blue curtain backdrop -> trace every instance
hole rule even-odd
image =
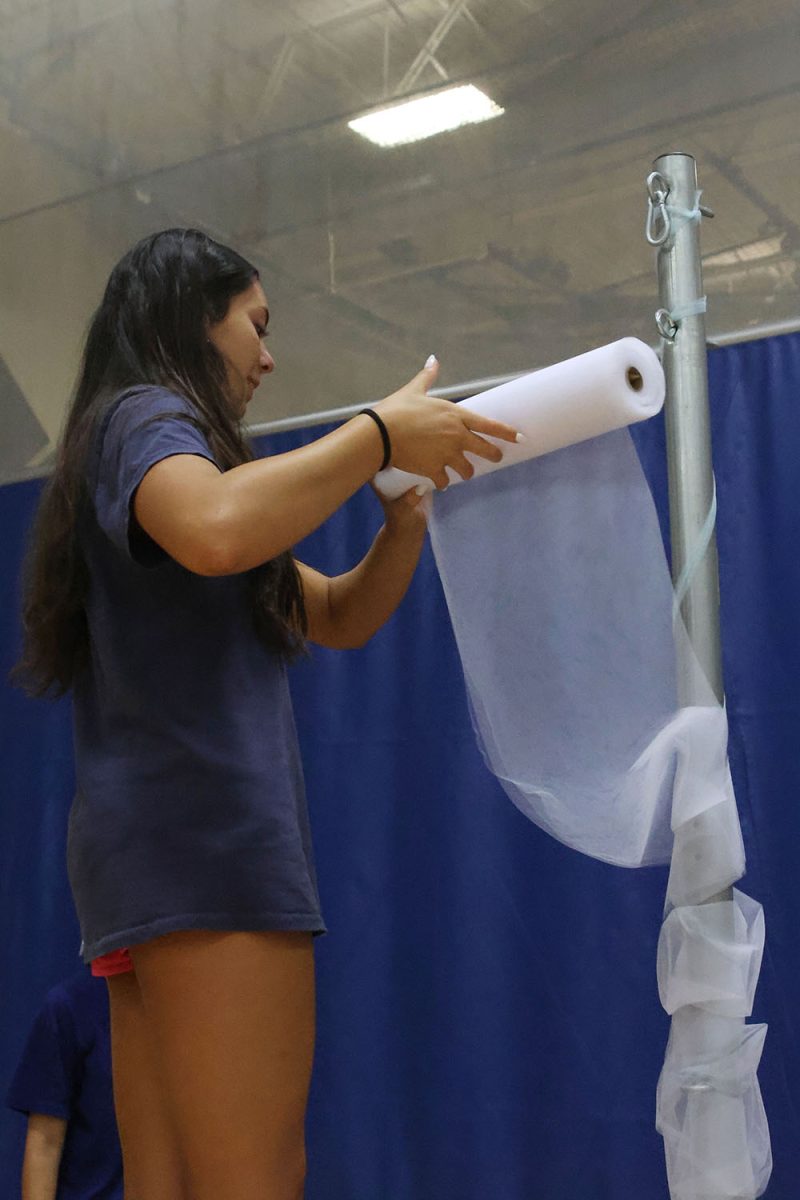
[[[362,652],[319,651],[294,671],[293,688],[305,762],[324,910],[332,934],[318,942],[319,1037],[309,1117],[310,1200],[667,1200],[662,1147],[653,1125],[654,1093],[669,1026],[657,998],[654,963],[667,871],[615,869],[563,848],[524,819],[485,770],[471,731],[456,651],[433,560],[426,551],[409,595],[396,616]],[[800,1192],[800,1049],[796,1028],[800,1006],[800,788],[800,334],[711,352],[710,381],[718,497],[723,640],[732,765],[748,856],[744,890],[765,904],[767,948],[753,1019],[770,1022],[761,1076],[776,1161],[768,1200],[795,1200]],[[64,869],[65,825],[73,785],[69,705],[34,704],[6,687],[2,692],[2,897],[0,1086],[5,1088],[35,1010],[48,987],[75,969],[80,940]],[[18,647],[17,569],[39,486],[25,483],[0,489],[0,666],[5,675]],[[380,521],[379,506],[367,488],[297,551],[300,557],[330,574],[346,570],[363,553]],[[665,518],[664,425],[656,420],[636,430],[636,443]],[[5,1111],[0,1118],[2,1197],[15,1197],[24,1120]],[[317,428],[272,439],[271,452],[286,451],[323,433]]]

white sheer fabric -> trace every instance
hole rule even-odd
[[[764,1193],[773,1169],[768,1126],[757,1077],[757,1072],[766,1033],[766,1024],[746,1025],[740,1020],[721,1017],[712,1020],[704,1010],[692,1008],[675,1014],[657,1095],[657,1127],[664,1140],[671,1200],[749,1200]]]
[[[519,809],[558,839],[594,857],[623,866],[669,861],[672,846],[670,778],[676,742],[670,734],[676,708],[676,671],[671,618],[671,588],[654,507],[628,432],[621,430],[496,473],[436,496],[430,521],[432,543],[458,643],[478,740],[487,763]]]
[[[762,1193],[770,1174],[769,1135],[756,1075],[765,1026],[747,1026],[764,943],[761,907],[737,890],[732,901],[710,902],[744,873],[744,851],[727,758],[727,719],[699,671],[682,628],[673,629],[673,591],[654,505],[630,436],[621,426],[656,412],[663,396],[663,374],[650,349],[627,339],[467,401],[471,409],[500,417],[524,430],[528,442],[506,454],[505,470],[479,464],[474,481],[436,494],[428,512],[430,532],[462,662],[475,731],[486,762],[518,809],[557,839],[593,857],[627,867],[671,861],[666,918],[659,945],[658,974],[661,1001],[674,1018],[657,1100],[657,1125],[664,1139],[672,1200],[749,1200]],[[418,481],[397,471],[377,477],[383,491],[396,495]],[[679,688],[678,672],[691,672],[691,689]],[[698,703],[680,708],[678,694],[692,695]],[[630,365],[642,375],[638,388],[631,388]]]
[[[675,908],[668,915],[661,929],[658,952],[657,974],[662,1005],[669,1015],[686,1006],[699,1006],[720,1016],[743,1018],[751,1014],[765,940],[764,920],[761,905],[735,888],[732,900]]]

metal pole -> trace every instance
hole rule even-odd
[[[697,209],[698,195],[695,158],[679,152],[658,157],[653,166],[668,188],[666,200],[671,212],[665,223],[668,234],[656,253],[662,320],[660,327],[666,334],[663,362],[666,379],[666,420],[673,579],[678,582],[707,520],[714,498],[707,377],[705,323],[703,312],[682,316],[680,310],[703,297],[698,220],[675,215],[675,208],[689,213]],[[718,560],[714,533],[694,572],[680,609],[694,652],[719,702],[724,702],[720,644]],[[702,697],[691,694],[681,696],[682,704],[702,703]],[[673,312],[677,316],[671,323],[667,318]],[[683,683],[691,692],[695,685]],[[692,672],[682,672],[691,681]]]
[[[678,582],[697,549],[715,499],[711,443],[704,311],[681,316],[681,310],[704,298],[698,220],[687,216],[698,211],[699,197],[695,159],[688,154],[674,153],[657,157],[648,184],[650,194],[664,188],[663,223],[655,238],[650,237],[652,215],[648,222],[648,239],[658,244],[657,269],[661,306],[656,319],[664,338],[663,364],[666,381],[665,420],[666,424],[673,581]],[[719,612],[720,598],[716,539],[713,528],[706,546],[694,568],[680,609],[692,651],[720,704],[724,703]],[[679,673],[680,703],[686,705],[708,703],[693,666],[687,664]],[[732,899],[732,888],[727,888],[706,903]],[[714,216],[707,208],[704,215]]]
[[[723,703],[719,609],[718,559],[713,527],[709,528],[715,505],[708,398],[703,288],[699,240],[699,200],[695,161],[691,156],[675,153],[656,158],[648,184],[650,199],[647,239],[658,247],[657,264],[661,308],[655,317],[664,340],[663,364],[666,378],[666,420],[673,577],[678,591],[686,589],[680,607],[691,648],[676,640],[682,662],[679,672],[681,705],[708,705],[707,687],[692,668],[695,657],[719,702]],[[737,1178],[740,1200],[753,1200],[744,1163],[729,1162],[732,1144],[746,1157],[748,1138],[744,1111],[731,1111],[712,1085],[701,1082],[686,1084],[682,1150],[706,1181],[703,1200],[719,1200],[732,1194],[723,1180],[727,1169]],[[743,1021],[687,1004],[672,1015],[672,1034],[689,1062],[702,1063],[723,1057],[739,1045]],[[677,829],[672,865],[689,851],[689,844],[680,836],[691,825],[691,855],[698,878],[702,879],[706,857],[713,859],[715,831],[705,811]],[[736,945],[733,905],[723,905],[706,920],[711,927],[716,922],[722,941]],[[733,900],[731,887],[700,902],[704,905]],[[705,978],[707,950],[700,948],[694,967]]]

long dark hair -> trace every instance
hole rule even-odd
[[[89,578],[78,535],[79,518],[89,500],[85,482],[88,455],[99,422],[122,391],[138,385],[163,385],[188,400],[219,467],[225,470],[254,458],[229,401],[225,361],[206,335],[207,327],[225,318],[232,298],[249,288],[258,277],[256,268],[235,252],[194,229],[170,229],[142,239],[113,268],[102,301],[90,323],[74,395],[58,447],[55,468],[44,490],[35,521],[24,574],[23,620],[24,652],[11,677],[34,695],[65,693],[88,661],[89,636],[85,606]],[[307,623],[300,577],[290,551],[248,572],[253,617],[259,638],[271,650],[290,658],[303,649]]]

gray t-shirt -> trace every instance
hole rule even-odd
[[[90,578],[87,610],[92,661],[73,688],[77,793],[69,816],[68,871],[81,928],[83,961],[178,929],[322,931],[300,760],[284,661],[258,641],[252,620],[245,574],[206,578],[183,568],[145,535],[132,514],[132,497],[148,469],[165,457],[188,453],[214,460],[204,435],[190,420],[193,410],[186,400],[162,388],[147,387],[122,394],[97,431],[86,476],[94,510],[84,522],[82,537]]]

